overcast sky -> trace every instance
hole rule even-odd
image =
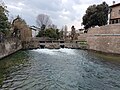
[[[104,1],[110,5],[112,5],[113,0],[3,0],[4,1],[6,6],[10,13],[10,17],[14,17],[18,15],[19,15],[24,19],[25,19],[28,25],[36,25],[36,18],[38,14],[45,14],[49,15],[52,20],[53,24],[56,24],[59,28],[63,26],[63,25],[67,25],[70,28],[73,24],[78,30],[78,28],[82,28],[81,27],[82,18],[85,13],[85,11],[89,5],[98,4],[102,3]],[[114,0],[116,3],[120,3],[120,1],[118,0]]]

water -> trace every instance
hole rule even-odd
[[[80,50],[72,49],[37,49],[35,50],[21,51],[0,61],[0,90],[120,90],[120,57],[116,56],[112,56],[100,54],[97,53]]]

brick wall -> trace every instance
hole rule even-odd
[[[111,7],[112,11],[111,12],[111,18],[110,16],[111,19],[120,18],[120,13],[119,12],[120,8],[120,4],[119,6]]]
[[[90,49],[103,52],[109,53],[113,53],[120,54],[120,24],[110,24],[112,25],[103,26],[89,29],[88,32],[87,37],[86,35],[86,40],[89,46],[89,50]]]

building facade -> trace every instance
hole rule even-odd
[[[110,6],[110,12],[111,10],[110,15],[110,22],[108,23],[113,24],[120,23],[120,3],[116,3],[118,4],[114,4]]]

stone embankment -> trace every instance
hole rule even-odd
[[[22,49],[21,41],[19,39],[15,38],[10,38],[8,39],[3,40],[5,41],[0,42],[0,59],[5,57],[13,53],[14,53],[19,50]]]
[[[87,34],[84,34],[80,35],[79,40],[82,40],[80,39],[87,41],[88,47],[89,45],[88,49],[97,51],[101,52],[110,53],[116,54],[120,54],[120,24],[112,24],[108,25],[99,27],[91,28],[89,29]]]

